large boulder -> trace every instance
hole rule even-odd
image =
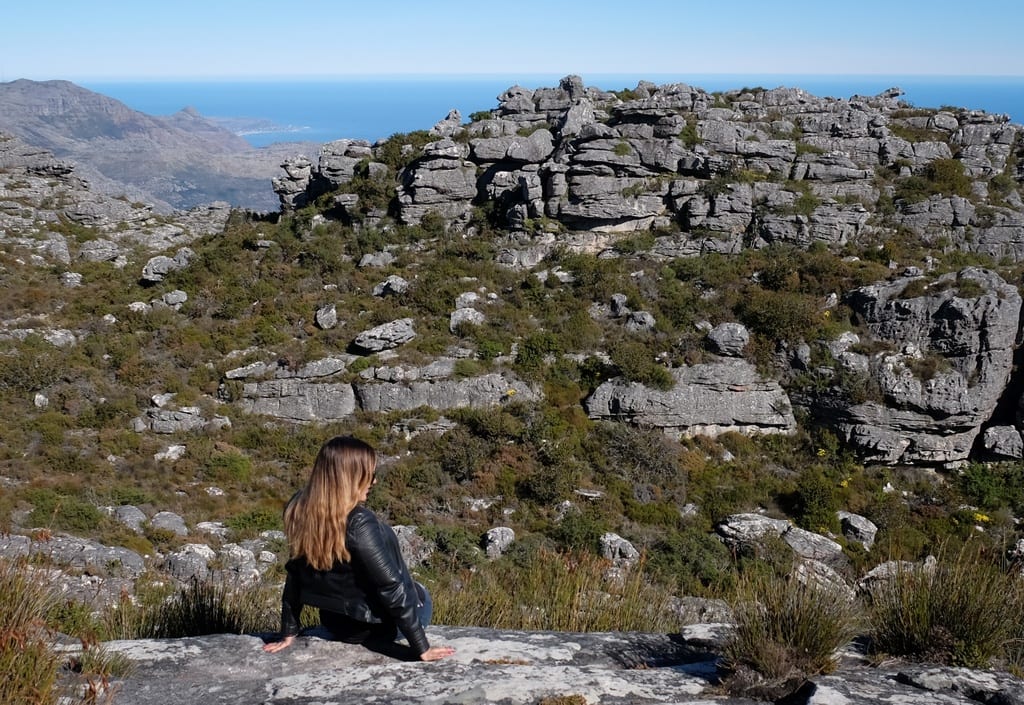
[[[776,381],[763,378],[753,365],[741,359],[725,359],[719,362],[701,364],[669,370],[675,381],[674,387],[666,391],[652,389],[636,382],[628,382],[620,378],[611,380],[600,385],[586,402],[587,412],[592,419],[616,420],[666,429],[685,435],[717,435],[731,431],[746,433],[792,433],[796,424],[787,394]]]
[[[971,267],[944,275],[923,289],[920,276],[902,278],[857,289],[848,296],[848,303],[875,339],[891,343],[898,350],[874,354],[869,363],[868,381],[878,389],[881,398],[854,404],[831,405],[827,411],[840,435],[870,461],[889,463],[948,463],[967,459],[983,424],[990,419],[1010,377],[1021,306],[1020,293],[992,271]]]

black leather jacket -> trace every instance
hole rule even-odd
[[[357,505],[347,518],[346,544],[352,559],[347,562],[336,562],[330,570],[318,571],[309,566],[304,557],[294,558],[286,563],[287,576],[282,599],[282,635],[296,635],[299,630],[299,615],[303,605],[309,605],[340,614],[359,621],[372,624],[391,622],[401,631],[415,651],[421,654],[430,647],[417,613],[419,598],[415,584],[400,552],[398,541],[394,531],[365,506]]]

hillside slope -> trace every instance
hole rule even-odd
[[[38,82],[22,79],[0,84],[0,129],[21,138],[26,142],[78,163],[84,176],[95,177],[96,185],[115,196],[125,192],[130,198],[181,209],[224,200],[238,207],[270,211],[275,204],[268,185],[284,154],[280,146],[256,150],[244,140],[187,107],[170,116],[151,116],[131,109],[120,102],[63,80]],[[291,145],[286,150],[293,151],[298,147]]]

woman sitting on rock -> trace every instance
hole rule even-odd
[[[392,642],[400,631],[421,660],[432,661],[451,655],[455,649],[441,646],[430,647],[424,630],[432,614],[432,603],[425,587],[414,581],[401,554],[395,532],[363,504],[375,480],[376,454],[371,446],[353,437],[335,437],[321,446],[307,485],[290,500],[283,516],[292,558],[286,563],[287,576],[282,599],[281,640],[264,645],[264,650],[273,654],[291,645],[299,631],[299,617],[303,604],[318,607],[322,624],[338,639],[355,644],[376,640]]]

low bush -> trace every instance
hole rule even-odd
[[[742,577],[733,606],[735,628],[724,650],[728,669],[733,673],[734,683],[762,682],[762,687],[789,690],[799,687],[808,676],[830,672],[836,664],[836,650],[848,643],[858,632],[857,605],[844,595],[838,594],[830,587],[813,580],[804,581],[793,575],[782,577],[764,574]],[[751,670],[763,680],[752,678]]]
[[[871,606],[872,646],[877,652],[914,659],[977,668],[990,666],[991,660],[1003,652],[1020,620],[1020,612],[1006,607],[1020,604],[1021,587],[1018,578],[1003,571],[989,558],[969,545],[952,555],[941,554],[934,565],[923,563],[910,565],[902,564],[892,577],[880,583],[870,592]]]
[[[49,630],[49,619],[57,615],[59,602],[55,594],[50,591],[47,582],[32,574],[31,568],[23,563],[0,560],[0,651],[0,703],[15,705],[74,705],[97,702],[95,698],[111,674],[124,672],[125,664],[111,657],[96,645],[85,645],[80,655],[72,657],[70,662],[52,648],[53,638]],[[60,679],[61,670],[69,676]]]

